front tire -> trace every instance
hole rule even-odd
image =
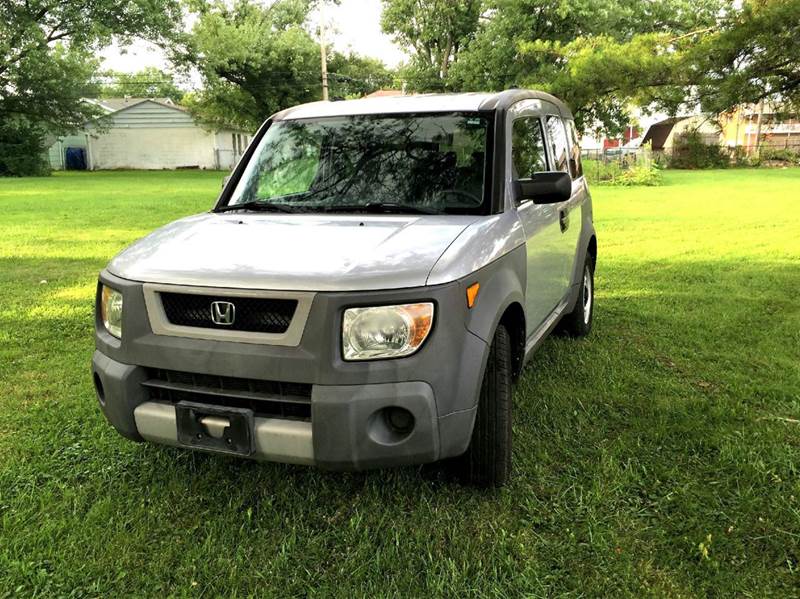
[[[584,260],[582,277],[577,301],[573,311],[563,317],[558,327],[561,332],[571,337],[585,337],[591,332],[594,307],[594,261],[588,253]]]
[[[465,454],[457,459],[458,467],[463,482],[480,487],[499,487],[504,485],[510,477],[512,460],[512,433],[511,418],[512,396],[512,373],[511,342],[509,334],[504,325],[499,325],[495,333],[489,354],[483,380],[470,444]]]

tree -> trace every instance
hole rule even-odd
[[[518,51],[524,61],[538,62],[538,68],[532,69],[529,75],[520,74],[522,86],[534,88],[549,92],[564,100],[572,109],[580,129],[596,128],[609,133],[618,133],[630,122],[629,107],[632,103],[641,106],[657,105],[674,113],[686,98],[685,74],[678,67],[675,55],[664,50],[670,46],[671,35],[651,33],[635,36],[629,41],[619,41],[607,36],[580,37],[568,43],[538,40],[519,44]]]
[[[63,2],[43,0],[3,0],[0,4],[0,62],[0,120],[3,124],[3,147],[24,147],[30,149],[29,136],[43,141],[45,133],[62,134],[79,127],[89,118],[97,115],[96,108],[82,101],[83,97],[97,93],[97,86],[90,81],[97,68],[96,50],[114,38],[124,42],[135,36],[161,42],[169,36],[181,17],[177,0],[167,0],[156,5],[151,0],[94,0],[90,2]]]
[[[217,127],[230,127],[254,130],[270,115],[286,107],[321,99],[321,75],[320,46],[304,26],[313,3],[309,0],[275,0],[266,6],[249,0],[238,0],[232,4],[219,0],[208,2],[195,0],[191,6],[198,16],[192,31],[186,37],[183,45],[172,58],[182,68],[196,68],[203,78],[203,89],[185,98],[185,103],[200,120]],[[380,61],[352,54],[331,53],[329,61],[330,96],[352,97],[373,91],[391,81],[390,73]]]
[[[658,2],[642,2],[638,0],[576,0],[566,3],[559,0],[491,0],[486,3],[484,20],[452,72],[453,88],[495,90],[516,86],[543,88],[561,97],[571,105],[581,125],[593,125],[598,121],[607,132],[615,132],[626,124],[628,104],[642,94],[640,90],[672,83],[674,61],[664,55],[671,39],[713,25],[726,4],[725,0],[665,0]]]
[[[137,36],[156,41],[164,41],[180,21],[180,9],[175,0],[168,0],[155,5],[150,0],[95,0],[91,2],[55,2],[44,0],[4,0],[0,5],[0,22],[5,23],[0,32],[0,118],[22,118],[55,132],[67,131],[81,125],[87,116],[92,116],[92,108],[80,101],[82,96],[95,89],[90,79],[98,64],[94,57],[96,49],[116,37],[123,42]]]
[[[347,54],[335,52],[329,55],[328,66],[331,97],[352,98],[362,97],[379,89],[390,87],[393,83],[394,77],[392,71],[388,69],[382,61],[374,58],[360,56],[352,52]]]
[[[486,0],[481,4],[432,0],[384,0],[383,28],[399,41],[411,45],[416,51],[402,73],[411,88],[422,91],[449,90],[500,90],[515,86],[534,86],[552,91],[572,103],[580,122],[591,124],[597,119],[608,131],[621,127],[627,119],[627,105],[645,84],[652,91],[658,84],[666,95],[665,69],[675,62],[660,54],[654,58],[650,53],[670,44],[667,40],[715,25],[728,0],[664,0],[657,2],[629,0]],[[447,68],[438,68],[441,61]]]
[[[608,36],[580,37],[568,43],[537,40],[519,44],[518,51],[523,60],[542,61],[540,68],[532,71],[524,83],[544,88],[565,99],[573,108],[584,123],[601,122],[611,131],[623,124],[628,103],[653,107],[675,114],[680,111],[700,108],[712,115],[727,112],[742,103],[755,103],[768,97],[774,103],[800,106],[800,0],[758,0],[745,3],[739,8],[721,12],[706,26],[686,32],[682,30],[703,25],[702,21],[689,21],[673,32],[635,34],[628,40],[619,40]]]
[[[277,0],[266,6],[247,0],[238,0],[232,4],[219,0],[208,2],[196,1],[190,6],[197,12],[197,19],[191,31],[184,39],[183,45],[174,52],[173,61],[182,68],[197,68],[203,80],[203,88],[187,99],[187,105],[198,118],[212,125],[233,127],[254,130],[269,115],[285,107],[318,99],[321,91],[321,76],[319,46],[302,26],[307,18],[310,2],[301,0]]]
[[[481,7],[481,0],[383,0],[383,12],[381,22],[384,32],[392,35],[395,41],[414,50],[410,63],[403,71],[403,75],[411,89],[424,90],[439,90],[448,88],[450,67],[457,61],[461,51],[477,30]]]
[[[730,110],[738,104],[755,103],[767,99],[797,112],[800,108],[800,0],[747,0],[739,11],[731,11],[723,17],[717,27],[711,28],[700,37],[698,42],[683,50],[680,59],[680,67],[694,74],[697,80],[692,96],[706,111],[717,113]]]
[[[186,93],[175,84],[173,75],[154,67],[147,67],[135,73],[129,73],[109,71],[103,72],[100,78],[103,82],[100,89],[100,96],[105,97],[122,97],[127,96],[157,98],[169,98],[178,104]]]

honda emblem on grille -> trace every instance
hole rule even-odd
[[[235,307],[233,303],[225,301],[215,301],[211,303],[211,318],[214,324],[225,326],[230,326],[234,324],[235,318]]]

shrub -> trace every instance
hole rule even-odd
[[[718,145],[704,143],[700,133],[696,131],[690,131],[676,136],[672,155],[669,161],[670,168],[681,169],[692,169],[725,168],[729,166],[730,159],[725,149]]]
[[[653,165],[649,166],[637,164],[622,173],[618,180],[613,184],[624,186],[658,186],[662,182],[660,170]]]
[[[762,147],[759,152],[759,158],[761,162],[780,162],[792,164],[800,164],[800,153],[794,150],[781,148]]]
[[[583,161],[584,173],[590,184],[621,186],[656,186],[661,184],[661,175],[660,170],[652,158],[652,154],[649,147],[643,147],[634,155],[623,156],[618,160],[612,160],[608,161],[589,159]]]
[[[44,135],[39,128],[25,121],[19,120],[8,120],[0,124],[0,176],[37,176],[49,174],[50,170],[45,153]]]
[[[620,176],[622,172],[621,164],[617,161],[610,161],[606,162],[602,160],[592,159],[585,159],[583,162],[583,170],[587,179],[590,184],[609,184]]]

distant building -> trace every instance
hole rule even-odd
[[[196,122],[188,112],[168,99],[138,98],[109,98],[88,101],[97,105],[105,114],[97,120],[87,122],[82,131],[72,135],[56,139],[49,148],[48,155],[52,169],[83,168],[90,170],[107,169],[177,169],[188,168],[211,169],[232,169],[252,138],[248,132],[229,130],[210,130]]]
[[[673,117],[662,120],[650,125],[642,140],[641,144],[651,144],[652,151],[659,152],[671,152],[677,138],[682,134],[692,131],[697,131],[704,143],[713,145],[720,143],[720,134],[719,129],[715,123],[703,114],[693,116]]]
[[[743,148],[749,152],[759,146],[766,147],[800,150],[800,118],[796,115],[782,114],[777,107],[769,103],[739,106],[732,112],[721,116],[723,144],[727,146]],[[761,122],[759,128],[759,114]]]

